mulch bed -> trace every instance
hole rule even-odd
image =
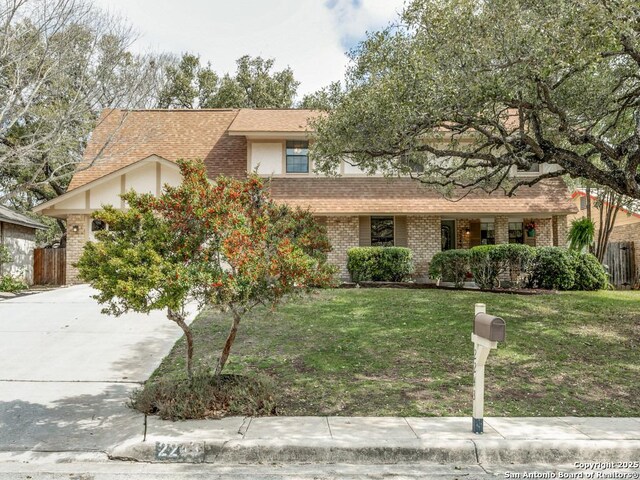
[[[367,282],[344,282],[338,287],[347,289],[352,288],[390,288],[413,289],[423,289],[460,290],[491,293],[513,294],[520,295],[540,295],[557,294],[556,290],[516,288],[498,288],[491,290],[467,287],[457,288],[453,286],[444,286],[433,283],[399,282],[379,282],[369,281]]]

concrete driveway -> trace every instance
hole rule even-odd
[[[100,451],[141,429],[143,416],[137,415],[124,405],[130,393],[148,378],[182,333],[176,325],[168,320],[163,312],[155,312],[149,315],[134,314],[112,317],[102,314],[100,306],[91,297],[93,290],[85,285],[81,285],[0,301],[0,450],[8,451],[27,450],[57,451],[64,450]]]

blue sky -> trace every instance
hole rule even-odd
[[[234,71],[236,58],[246,54],[275,58],[277,68],[291,66],[297,79],[302,82],[298,92],[300,96],[342,78],[348,61],[345,52],[366,36],[364,32],[380,29],[396,18],[405,0],[181,0],[95,0],[98,6],[127,18],[140,35],[134,47],[140,51],[165,51],[177,54],[187,51],[199,54],[205,63],[209,61],[217,72]]]

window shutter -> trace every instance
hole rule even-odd
[[[370,216],[359,216],[359,246],[371,246],[371,221]]]
[[[470,247],[478,246],[481,245],[481,226],[480,221],[470,221]]]
[[[407,216],[394,216],[394,245],[400,247],[408,247],[407,221]]]

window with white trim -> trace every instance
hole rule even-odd
[[[286,141],[286,173],[309,173],[309,158],[308,154],[309,150],[309,146],[308,141]]]

